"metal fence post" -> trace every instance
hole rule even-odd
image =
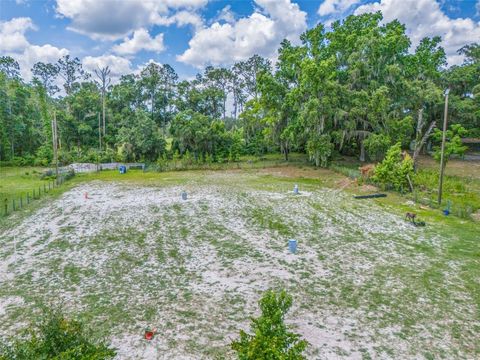
[[[21,194],[20,199],[20,209],[24,208],[23,207],[23,197]]]
[[[16,209],[15,199],[13,197],[12,202],[12,206],[14,212]]]
[[[6,197],[4,200],[4,208],[5,212],[4,213],[6,217],[8,214],[8,200]]]
[[[27,205],[28,205],[30,201],[29,193],[27,190],[27,197],[26,195],[27,199]]]

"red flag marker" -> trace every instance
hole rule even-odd
[[[145,331],[144,338],[147,340],[152,340],[156,332],[156,328],[150,331],[148,330]]]

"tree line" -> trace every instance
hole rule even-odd
[[[27,164],[49,165],[52,161],[52,117],[56,118],[60,161],[64,163],[76,161],[154,161],[158,159],[187,156],[197,161],[234,161],[244,154],[259,155],[280,151],[288,161],[289,152],[306,152],[316,166],[326,166],[334,154],[357,155],[362,161],[382,159],[390,147],[398,143],[405,149],[412,148],[414,161],[439,124],[443,116],[444,90],[450,88],[449,123],[461,126],[467,136],[480,136],[480,47],[477,43],[464,46],[458,52],[466,58],[462,65],[447,67],[445,51],[440,45],[441,37],[423,38],[414,51],[409,53],[411,42],[405,31],[405,26],[398,21],[382,24],[381,12],[348,17],[344,20],[334,22],[328,31],[321,23],[302,34],[300,46],[285,40],[280,44],[275,64],[257,55],[226,68],[209,66],[192,80],[181,80],[170,65],[150,62],[137,74],[124,74],[116,84],[111,84],[110,69],[105,67],[90,74],[84,70],[79,59],[66,55],[55,63],[37,63],[32,67],[33,81],[27,82],[21,78],[18,62],[7,56],[0,57],[0,161]]]

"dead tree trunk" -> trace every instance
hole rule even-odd
[[[111,79],[109,75],[111,71],[108,66],[106,67],[101,69],[95,70],[95,74],[96,74],[100,81],[101,95],[102,105],[103,135],[105,138],[106,128],[106,110],[105,97],[108,86],[110,85]]]
[[[417,125],[416,130],[415,146],[413,155],[414,169],[416,173],[418,157],[431,132],[435,126],[435,120],[431,123],[424,134],[422,136],[422,129],[424,128],[425,122],[423,116],[423,111],[425,110],[421,106],[418,111]]]

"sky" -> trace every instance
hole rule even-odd
[[[412,51],[424,36],[441,35],[449,65],[460,64],[464,60],[456,51],[465,44],[480,41],[480,0],[251,0],[0,0],[0,56],[10,55],[20,63],[22,76],[27,80],[31,79],[31,68],[35,62],[54,62],[62,56],[68,54],[81,59],[84,67],[91,72],[98,67],[109,66],[114,80],[123,74],[137,72],[150,61],[171,64],[182,79],[191,79],[207,65],[228,66],[257,54],[274,60],[280,42],[286,38],[298,44],[300,34],[319,23],[324,23],[327,27],[334,21],[352,14],[382,11],[385,23],[396,18],[405,25],[412,42]]]

